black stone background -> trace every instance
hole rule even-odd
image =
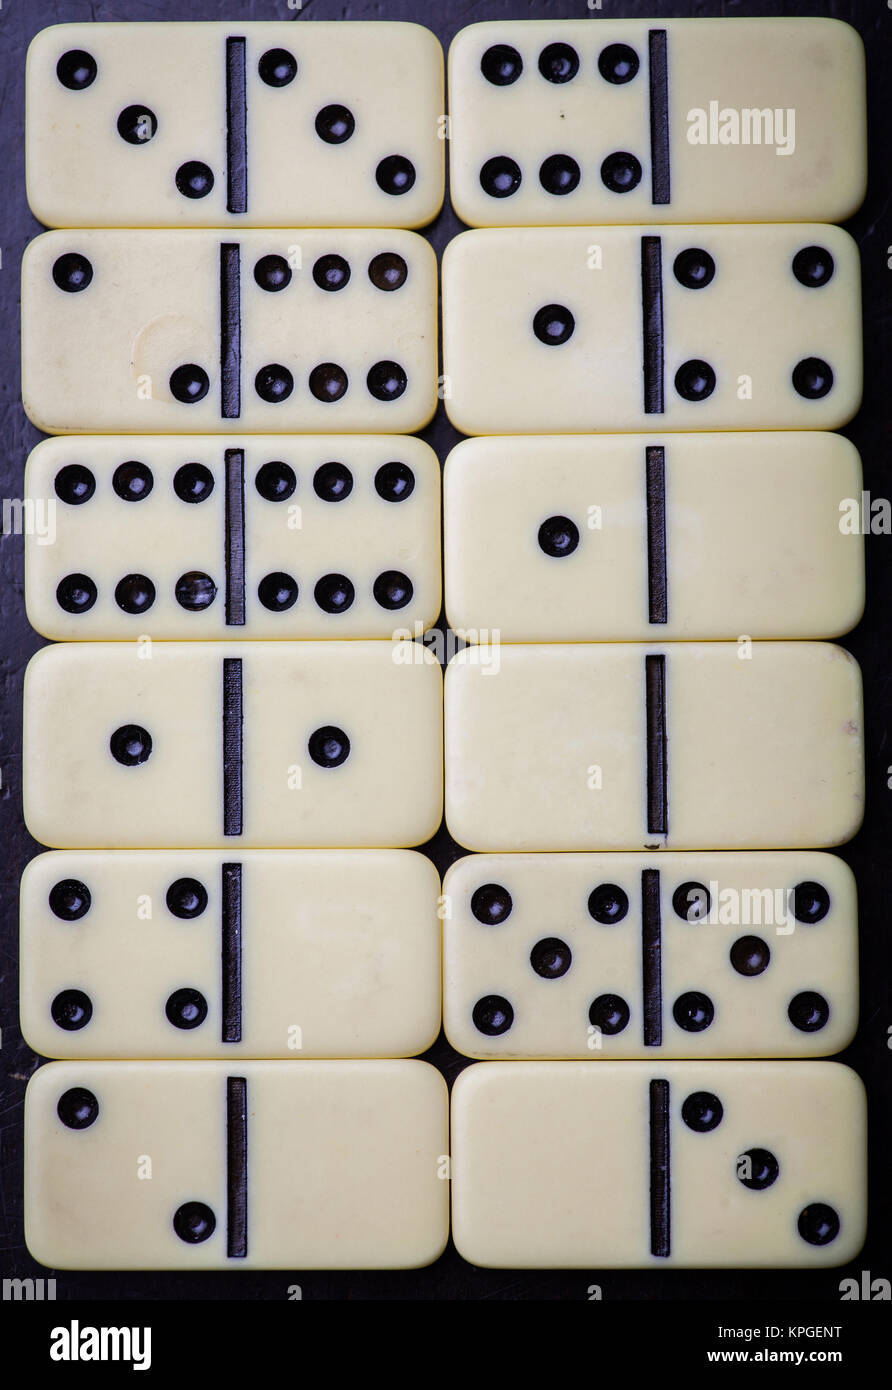
[[[865,682],[868,804],[865,827],[842,853],[856,873],[860,896],[862,1011],[857,1041],[841,1056],[863,1077],[871,1098],[870,1232],[863,1252],[848,1269],[820,1271],[488,1271],[470,1266],[451,1248],[430,1268],[405,1272],[59,1273],[56,1299],[230,1299],[285,1300],[291,1283],[299,1282],[304,1299],[586,1300],[590,1283],[600,1283],[604,1300],[837,1300],[839,1280],[848,1274],[892,1277],[889,1243],[889,1155],[892,1003],[889,965],[892,948],[886,861],[892,818],[890,719],[892,715],[889,638],[892,538],[876,536],[867,538],[869,599],[865,619],[845,643],[860,661]],[[847,3],[662,3],[658,0],[602,0],[603,10],[589,13],[584,0],[332,0],[306,0],[298,15],[282,0],[228,0],[2,0],[0,11],[0,167],[4,170],[0,212],[0,312],[0,459],[3,497],[21,497],[25,458],[40,436],[21,410],[18,356],[19,265],[24,246],[40,229],[25,202],[23,152],[25,51],[32,34],[49,24],[74,21],[227,20],[416,20],[436,31],[445,47],[460,27],[481,20],[589,18],[592,25],[628,17],[827,15],[847,20],[860,30],[867,48],[871,177],[867,201],[850,226],[862,253],[865,318],[866,382],[863,408],[846,432],[863,453],[866,486],[875,497],[889,495],[888,437],[892,414],[889,389],[892,228],[889,143],[892,132],[892,10],[881,0],[851,0]],[[52,1275],[31,1259],[24,1245],[22,1215],[22,1116],[26,1081],[40,1062],[20,1036],[17,1013],[17,892],[22,866],[39,848],[26,832],[21,815],[21,695],[24,667],[43,640],[30,630],[24,613],[22,537],[0,539],[0,845],[0,1029],[0,1277]],[[458,438],[441,407],[423,436],[443,459]],[[427,1055],[451,1081],[467,1063],[441,1037]],[[448,202],[428,234],[437,252],[462,229]],[[462,852],[442,830],[429,849],[441,871]]]

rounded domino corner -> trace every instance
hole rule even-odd
[[[21,311],[21,388],[23,409],[30,422],[43,432],[49,435],[66,432],[47,414],[43,413],[45,408],[44,403],[34,399],[31,377],[28,300],[30,291],[28,287],[32,272],[32,262],[38,262],[44,255],[48,239],[57,238],[60,234],[52,229],[38,234],[28,243],[22,255],[20,277]]]
[[[868,183],[868,166],[867,145],[868,141],[866,55],[864,42],[859,31],[848,21],[836,17],[816,15],[806,18],[812,28],[822,28],[837,37],[840,45],[848,50],[845,59],[850,67],[850,76],[856,88],[848,104],[851,110],[857,112],[858,140],[852,142],[849,151],[851,161],[850,172],[850,187],[846,193],[841,195],[838,203],[827,210],[823,219],[827,223],[844,221],[853,216],[861,207],[866,196]]]
[[[429,197],[406,224],[406,229],[413,230],[427,227],[438,217],[444,207],[446,192],[446,120],[445,116],[446,100],[445,65],[443,47],[438,37],[428,26],[412,21],[392,21],[393,25],[403,30],[416,31],[415,36],[418,42],[428,53],[422,53],[422,58],[429,58],[431,65],[436,67],[436,81],[440,119],[444,122],[437,131],[440,153],[437,162],[437,178],[432,184]]]
[[[847,1101],[852,1123],[847,1137],[853,1144],[857,1142],[862,1154],[861,1189],[863,1196],[860,1210],[853,1220],[848,1221],[841,1234],[843,1238],[838,1248],[821,1263],[821,1268],[836,1268],[846,1264],[857,1257],[865,1242],[867,1234],[867,1204],[868,1182],[867,1162],[868,1120],[869,1107],[866,1088],[860,1075],[849,1065],[835,1060],[809,1062],[811,1069],[822,1069],[828,1084],[848,1093]]]
[[[57,46],[57,37],[62,46],[66,32],[83,33],[83,23],[72,22],[49,25],[39,30],[30,41],[26,52],[25,71],[25,128],[27,133],[33,125],[34,94],[42,89],[49,60],[47,50]],[[31,157],[31,141],[26,138],[25,177],[26,201],[34,217],[46,227],[51,229],[62,225],[63,214],[55,209],[52,184],[43,182],[46,166],[42,160]]]

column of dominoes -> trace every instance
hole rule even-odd
[[[22,886],[22,1026],[32,1047],[60,1060],[40,1070],[27,1093],[27,1240],[33,1255],[54,1267],[392,1267],[428,1263],[443,1249],[448,1219],[446,1088],[436,1070],[412,1058],[436,1037],[440,1016],[439,880],[430,862],[406,849],[434,833],[442,812],[442,676],[420,644],[403,661],[394,628],[435,622],[440,606],[439,467],[430,447],[405,433],[425,425],[437,403],[437,270],[430,246],[407,230],[433,218],[443,198],[443,53],[431,34],[410,24],[71,25],[42,32],[29,54],[28,189],[34,211],[54,227],[29,247],[23,269],[24,398],[33,421],[56,437],[39,444],[28,463],[28,496],[56,507],[56,543],[28,549],[27,605],[32,624],[59,643],[38,653],[25,681],[25,816],[35,837],[56,849],[29,864]]]
[[[485,23],[461,32],[450,51],[451,187],[458,212],[475,227],[448,246],[443,263],[444,357],[449,418],[469,436],[446,461],[444,510],[446,609],[451,625],[479,639],[452,661],[446,677],[446,820],[453,837],[473,852],[446,875],[445,1029],[454,1046],[482,1062],[461,1075],[453,1099],[453,1232],[459,1251],[477,1264],[504,1266],[822,1265],[850,1259],[864,1239],[864,1100],[859,1078],[840,1064],[810,1061],[844,1048],[857,1026],[856,903],[851,871],[822,849],[848,840],[861,822],[863,795],[860,672],[847,651],[823,640],[853,627],[864,603],[861,539],[840,532],[840,503],[860,495],[860,458],[835,430],[856,412],[861,388],[859,265],[853,240],[824,221],[850,213],[864,192],[864,56],[854,31],[824,20],[618,22],[600,18],[581,22]]]

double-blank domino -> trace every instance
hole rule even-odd
[[[389,637],[397,628],[432,625],[440,608],[439,510],[440,472],[434,452],[418,438],[383,436],[364,437],[93,437],[46,439],[33,451],[26,469],[26,502],[34,521],[26,536],[26,601],[30,624],[51,638],[108,640],[148,635],[163,639]]]
[[[433,414],[437,398],[437,264],[430,245],[412,232],[353,230],[249,231],[55,231],[36,238],[25,251],[22,268],[22,390],[26,412],[37,426],[49,433],[227,433],[405,432],[421,428]]]
[[[443,53],[435,36],[418,24],[338,23],[89,23],[51,26],[37,35],[28,51],[26,147],[28,199],[35,216],[51,226],[418,226],[434,218],[442,203],[444,178]]]
[[[23,775],[25,820],[35,838],[53,847],[106,848],[402,847],[422,843],[438,829],[442,807],[442,676],[434,656],[419,643],[358,641],[341,643],[76,643],[46,647],[31,659],[25,681]]]
[[[479,641],[532,642],[611,640],[826,637],[849,630],[859,619],[864,601],[863,539],[841,530],[841,511],[861,500],[861,464],[855,447],[839,435],[790,432],[777,434],[564,436],[467,439],[454,449],[446,462],[444,494],[446,600],[450,626]]]
[[[821,225],[489,229],[464,233],[448,244],[443,261],[444,400],[451,422],[465,434],[590,433],[603,431],[829,429],[847,422],[859,406],[861,391],[860,272],[856,244],[842,229]]]
[[[853,1071],[834,1063],[645,1063],[481,1063],[462,1072],[452,1092],[453,1239],[461,1255],[476,1265],[511,1268],[692,1267],[823,1267],[843,1264],[859,1252],[865,1233],[866,1177],[866,1106],[863,1086]]]
[[[446,1084],[434,1068],[417,1061],[243,1062],[106,1063],[62,1062],[42,1067],[29,1083],[25,1107],[25,1140],[28,1162],[25,1204],[25,1239],[34,1258],[53,1268],[210,1270],[215,1269],[409,1268],[431,1263],[442,1251],[448,1232],[448,1124]]]
[[[284,1058],[409,1056],[423,1051],[437,1035],[440,1016],[440,933],[436,910],[439,879],[430,861],[418,854],[398,851],[225,851],[57,852],[38,856],[26,868],[21,887],[21,1014],[23,1031],[37,1054],[81,1058]]]
[[[766,854],[527,854],[466,856],[451,867],[444,880],[444,1023],[448,1038],[460,1052],[482,1059],[585,1057],[594,1063],[629,1057],[749,1058],[833,1054],[850,1042],[858,1017],[857,909],[854,878],[843,861],[826,853]]]
[[[468,849],[495,851],[544,850],[809,848],[839,844],[852,836],[862,819],[864,788],[861,680],[857,663],[844,649],[825,643],[742,643],[516,645],[467,647],[451,660],[446,677],[446,819],[452,836]]]
[[[460,216],[473,226],[653,222],[843,220],[858,207],[866,188],[866,116],[864,48],[855,29],[827,18],[618,20],[599,15],[597,20],[476,23],[460,31],[449,50],[451,198]]]

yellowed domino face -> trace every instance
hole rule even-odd
[[[90,847],[401,847],[424,842],[439,826],[442,806],[442,677],[435,658],[419,644],[405,642],[196,644],[180,643],[68,643],[45,648],[32,659],[26,676],[24,752],[25,818],[34,837],[48,845]]]
[[[848,421],[861,403],[860,265],[854,241],[840,228],[814,224],[773,226],[674,226],[490,229],[463,233],[449,244],[443,258],[444,398],[450,420],[465,434],[515,434],[716,430],[833,429]]]
[[[29,47],[27,71],[27,188],[32,212],[50,226],[419,226],[434,218],[444,198],[443,53],[435,36],[419,25],[402,23],[289,23],[92,23],[57,25],[40,31]]]
[[[865,1235],[866,1109],[863,1085],[849,1068],[826,1062],[665,1063],[660,1062],[585,1063],[481,1063],[464,1070],[453,1087],[453,1238],[461,1255],[475,1265],[510,1268],[693,1267],[823,1267],[844,1264],[860,1250]]]
[[[446,460],[444,494],[446,594],[450,625],[478,641],[539,642],[606,640],[825,637],[849,630],[861,616],[864,594],[863,540],[846,525],[847,509],[861,504],[861,464],[855,447],[839,435],[789,432],[777,434],[632,435],[480,438],[459,443]]]
[[[773,854],[525,854],[465,856],[448,870],[443,884],[445,1029],[455,1049],[477,1059],[576,1058],[599,1063],[622,1058],[827,1056],[850,1042],[858,1019],[857,909],[854,877],[845,863],[831,854],[782,852]]]
[[[242,1062],[235,1068],[222,1062],[60,1062],[41,1068],[27,1088],[25,1122],[29,1164],[25,1218],[27,1247],[41,1264],[68,1269],[412,1268],[432,1262],[442,1251],[448,1231],[448,1103],[445,1082],[433,1067],[418,1061]]]
[[[406,851],[234,851],[57,852],[38,856],[27,866],[21,887],[21,1012],[23,1029],[35,1051],[43,1056],[107,1058],[282,1058],[411,1056],[429,1047],[438,1032],[440,1016],[440,933],[436,910],[440,879],[429,859]]]
[[[826,643],[747,643],[515,645],[468,647],[451,659],[446,678],[446,820],[452,836],[468,849],[494,851],[551,850],[807,848],[841,843],[853,835],[862,818],[864,787],[861,683],[857,662],[843,649]]]
[[[437,398],[437,271],[433,249],[413,232],[337,230],[321,231],[55,231],[36,238],[27,248],[22,264],[22,390],[26,413],[48,433],[223,433],[233,430],[262,433],[396,433],[420,429],[432,416]]]
[[[625,20],[598,14],[597,19],[484,22],[460,30],[449,51],[450,154],[451,196],[459,215],[472,226],[655,222],[843,220],[861,203],[866,187],[865,51],[856,30],[829,18]]]
[[[26,498],[35,522],[26,535],[26,600],[30,623],[48,637],[72,640],[119,640],[146,634],[159,639],[387,638],[398,628],[430,627],[439,613],[441,592],[439,555],[440,469],[432,449],[417,438],[388,436],[261,439],[256,437],[94,436],[45,440],[32,453],[26,471]]]

